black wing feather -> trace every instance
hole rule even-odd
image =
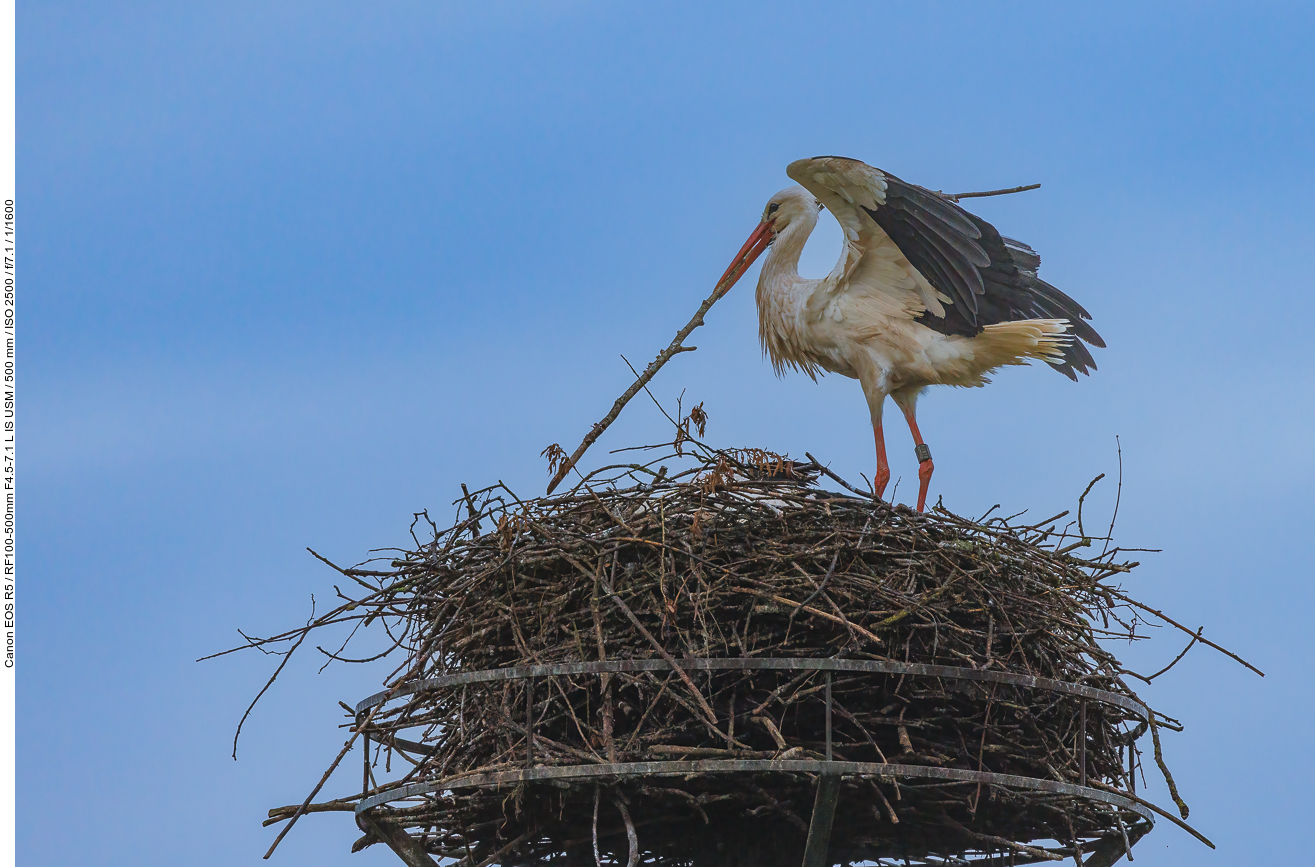
[[[1103,348],[1106,343],[1087,322],[1091,315],[1069,296],[1036,276],[1041,257],[1026,244],[1002,237],[994,226],[937,193],[886,174],[886,202],[874,209],[863,208],[932,286],[955,302],[945,308],[944,318],[925,312],[916,321],[945,334],[976,336],[984,326],[1002,322],[1041,318],[1069,320],[1075,338],[1064,348],[1064,360],[1050,365],[1071,379],[1097,368],[1090,352],[1081,341]]]
[[[980,268],[989,266],[990,259],[976,241],[966,239],[937,218],[930,218],[926,212],[911,211],[905,214],[906,220],[928,240],[954,272],[958,274],[976,296],[982,294],[984,289]]]
[[[907,216],[884,213],[884,208],[878,208],[875,212],[863,209],[868,211],[909,260],[932,285],[956,301],[960,309],[965,310],[974,323],[978,304],[978,296],[968,284],[964,276],[932,242],[926,232],[910,224]]]
[[[978,296],[984,294],[984,284],[978,268],[971,263],[963,253],[944,241],[939,233],[931,228],[931,220],[920,219],[923,215],[916,212],[904,212],[897,219],[898,230],[917,237],[942,270],[952,278],[954,291],[953,297],[957,296],[967,302],[969,307],[975,311],[978,305]]]

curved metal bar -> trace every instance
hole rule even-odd
[[[677,660],[682,669],[689,671],[725,670],[814,670],[818,671],[916,675],[1006,684],[1040,689],[1090,699],[1119,707],[1146,721],[1149,717],[1149,708],[1134,699],[1113,692],[1052,679],[1008,672],[886,660],[815,659],[811,658],[700,658]],[[359,702],[354,709],[358,715],[385,701],[432,690],[484,682],[552,676],[670,670],[670,664],[662,659],[630,659],[604,661],[523,666],[477,671],[461,672],[429,678],[393,691],[379,692]]]
[[[675,776],[704,773],[786,772],[793,773],[836,774],[854,776],[923,778],[1014,787],[1099,801],[1137,814],[1153,823],[1156,818],[1151,810],[1136,801],[1111,792],[1062,782],[1021,776],[953,768],[860,762],[812,760],[738,760],[704,759],[685,761],[662,761],[537,767],[461,774],[435,782],[416,783],[377,793],[360,801],[354,809],[357,814],[381,805],[406,798],[458,788],[486,788],[527,782],[604,777]]]

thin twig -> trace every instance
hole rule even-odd
[[[1118,458],[1118,481],[1116,493],[1116,499],[1109,527],[1105,539],[1105,544],[1100,556],[1097,559],[1104,557],[1109,548],[1121,501],[1121,494],[1123,478],[1123,471],[1121,447],[1121,442],[1116,434],[1116,443]]]
[[[1179,809],[1182,818],[1186,820],[1189,816],[1189,808],[1180,795],[1173,777],[1163,757],[1157,724],[1152,713],[1147,720],[1151,730],[1155,759],[1165,779],[1172,798]]]
[[[594,788],[593,809],[592,834],[593,853],[596,867],[602,867],[601,856],[599,849],[598,838],[598,823],[600,796],[601,788],[596,783]]]
[[[1107,791],[1118,794],[1141,805],[1166,818],[1204,843],[1212,849],[1216,849],[1215,844],[1183,820],[1133,793],[1119,789],[1102,781],[1093,779],[1088,781],[1089,785]]]
[[[618,797],[613,799],[622,816],[625,825],[628,844],[628,858],[626,867],[636,867],[639,855],[638,839],[635,826],[624,801]]]
[[[373,708],[365,719],[355,727],[351,737],[346,742],[338,755],[323,774],[320,780],[289,820],[287,825],[283,827],[263,857],[266,860],[270,858],[277,847],[288,833],[310,806],[314,798],[319,792],[363,731],[365,726],[371,721],[380,708],[385,706],[381,703]]]
[[[1079,499],[1077,521],[1079,528],[1079,535],[1084,539],[1088,538],[1083,525],[1082,514],[1085,499],[1096,483],[1097,483],[1105,477],[1105,473],[1101,473],[1090,482]]]
[[[1122,593],[1106,587],[1104,591],[1133,606],[1155,615],[1166,622],[1188,634],[1196,637],[1196,639],[1233,659],[1264,678],[1265,673],[1239,656],[1215,643],[1198,635],[1187,627],[1169,617],[1161,611],[1134,600]]]
[[[604,592],[621,610],[631,623],[669,665],[690,690],[715,731],[725,737],[725,734],[718,731],[718,721],[715,713],[689,675],[644,626],[635,614],[613,589],[608,581],[600,578],[601,585]]]
[[[1156,678],[1164,674],[1174,667],[1187,653],[1201,637],[1204,627],[1201,627],[1193,636],[1191,640],[1181,652],[1167,665],[1160,670],[1149,676],[1144,676],[1125,669],[1125,672],[1149,684]]]
[[[946,814],[941,818],[944,822],[970,838],[989,842],[1040,859],[1054,861],[1062,861],[1066,859],[1062,856],[1042,849],[1025,845],[997,836],[979,833],[967,828]]]
[[[974,192],[968,192],[955,194],[939,193],[943,197],[956,202],[962,199],[995,196],[1015,193],[1033,190],[1040,188],[1042,184],[1038,184],[1025,185],[1011,188],[988,191]]]
[[[551,494],[589,448],[619,415],[625,406],[656,374],[672,357],[682,352],[694,351],[697,347],[684,347],[683,342],[694,329],[704,324],[704,316],[715,302],[723,295],[723,283],[719,282],[710,295],[705,299],[689,322],[678,332],[669,345],[649,364],[638,378],[614,403],[611,409],[601,421],[595,424],[572,455],[560,466],[547,488],[547,494]]]
[[[821,472],[844,487],[848,490],[860,496],[871,498],[874,495],[869,491],[863,491],[854,487],[833,472],[810,453],[805,452],[806,457],[816,464]]]

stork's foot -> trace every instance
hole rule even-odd
[[[928,459],[920,462],[918,471],[918,475],[920,483],[917,507],[918,512],[924,511],[929,485],[934,469],[934,465],[932,459]]]
[[[911,426],[918,441],[915,448],[915,453],[919,461],[919,468],[918,473],[920,484],[917,505],[917,509],[920,513],[925,510],[925,503],[930,480],[934,470],[934,466],[929,447],[921,440],[911,422]]]
[[[874,476],[874,490],[875,496],[879,499],[884,498],[884,492],[889,482],[891,475],[889,468],[879,466]]]

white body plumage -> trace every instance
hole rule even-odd
[[[1070,376],[1095,366],[1084,346],[1075,351],[1071,322],[1087,314],[1077,303],[1035,277],[1035,255],[1027,246],[1001,238],[994,228],[942,198],[857,161],[830,156],[792,163],[786,173],[802,183],[772,196],[759,227],[721,281],[726,291],[765,247],[772,247],[762,267],[756,294],[762,345],[778,373],[794,367],[815,378],[820,369],[859,379],[870,410],[878,452],[877,495],[889,479],[881,422],[885,396],[890,395],[904,412],[919,448],[921,489],[918,508],[923,507],[933,464],[916,425],[916,397],[929,385],[981,386],[996,368],[1040,358]],[[844,250],[834,270],[825,279],[802,279],[796,267],[823,205],[835,216],[844,232]],[[1095,345],[1104,345],[1085,322],[1078,334]],[[1028,313],[1058,311],[1070,316],[1033,316]]]

